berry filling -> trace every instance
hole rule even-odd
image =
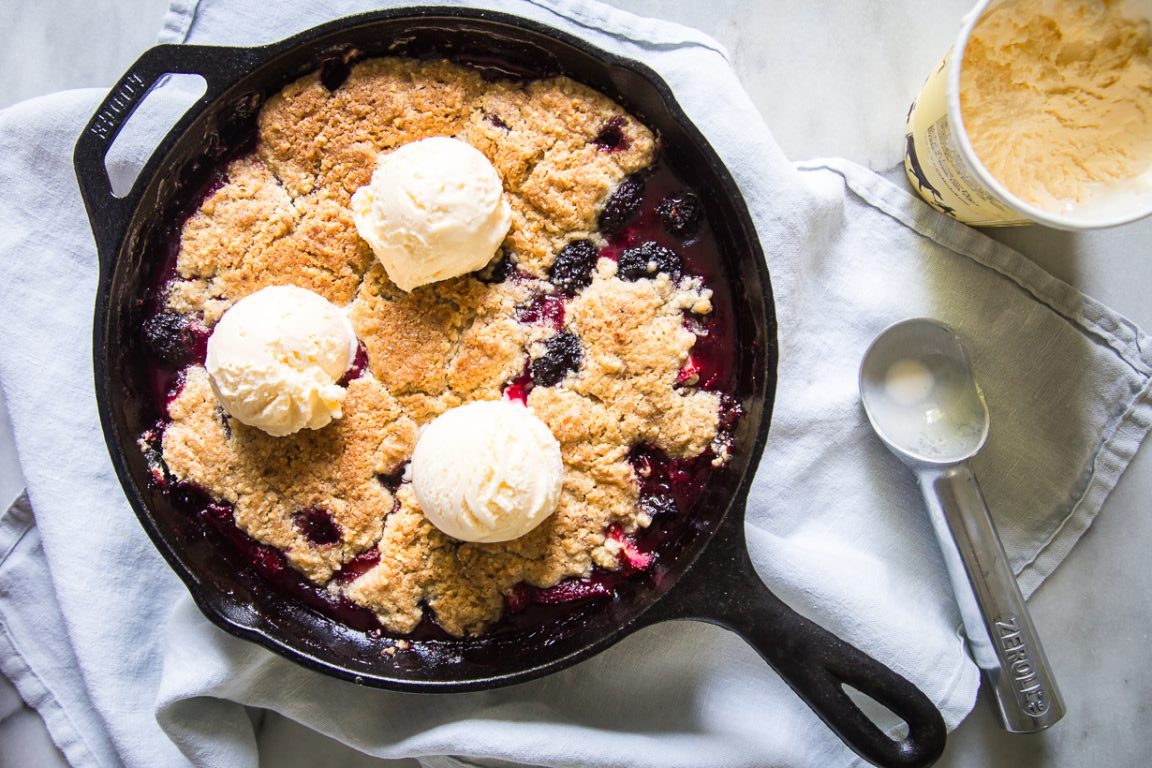
[[[284,573],[288,568],[284,555],[278,549],[265,545],[255,545],[252,554],[252,563],[256,570],[265,576],[278,576]]]
[[[533,387],[530,370],[527,369],[506,385],[503,394],[505,399],[526,405],[528,395]]]
[[[185,371],[183,369],[168,380],[163,402],[165,415],[167,413],[170,406],[180,395],[183,390],[186,383],[186,378]]]
[[[138,441],[146,462],[152,480],[159,489],[167,491],[175,481],[171,475],[163,458],[163,436],[166,424],[162,421],[158,423],[143,433]]]
[[[664,516],[673,516],[677,514],[678,510],[675,500],[670,496],[657,494],[657,495],[642,495],[639,502],[640,507],[648,514],[653,517]]]
[[[294,525],[308,541],[316,545],[331,545],[337,543],[341,540],[341,530],[328,511],[319,507],[310,507],[293,514]]]
[[[725,393],[721,393],[720,398],[720,409],[718,426],[718,430],[722,432],[730,432],[744,414],[744,410],[742,405],[739,400]]]
[[[347,583],[353,581],[366,573],[377,565],[380,559],[380,550],[373,548],[361,553],[343,565],[341,569],[334,577],[338,583]]]
[[[328,57],[321,62],[319,78],[322,84],[330,92],[336,91],[347,79],[351,71],[351,61],[355,51],[352,49],[348,49],[339,55]]]
[[[229,178],[227,174],[222,172],[218,172],[212,176],[206,187],[200,194],[201,201],[206,199],[225,187],[229,183]],[[174,265],[173,266],[173,273],[175,274]]]
[[[689,356],[678,373],[676,383],[680,386],[695,386],[700,380],[701,366],[696,358]]]
[[[214,536],[220,538],[225,557],[239,570],[245,568],[259,575],[262,581],[304,604],[339,621],[349,627],[361,631],[378,630],[381,625],[373,612],[311,583],[287,565],[283,554],[271,547],[258,543],[236,526],[231,506],[223,502],[212,500],[202,489],[186,484],[173,487],[175,499],[184,507],[195,510],[198,518]],[[258,579],[253,587],[260,588]]]
[[[485,111],[484,114],[484,119],[492,125],[505,131],[509,130],[508,124],[498,115]]]
[[[618,152],[626,150],[631,146],[631,142],[623,131],[623,127],[626,123],[626,117],[619,115],[609,119],[593,140],[600,151],[609,152]]]
[[[232,439],[232,430],[230,421],[230,417],[226,410],[221,406],[217,406],[216,411],[217,420],[218,420],[225,434],[226,439]]]
[[[542,294],[536,297],[528,304],[517,308],[516,317],[519,322],[526,324],[539,324],[546,325],[557,331],[562,330],[565,316],[564,301],[562,296]]]
[[[641,506],[658,510],[657,514],[674,513],[678,510],[688,510],[697,496],[703,491],[712,470],[711,462],[715,455],[707,450],[700,455],[692,458],[672,458],[659,449],[649,445],[642,445],[632,449],[630,460],[641,487]]]
[[[558,253],[546,276],[556,292],[541,294],[515,311],[518,322],[551,328],[558,332],[543,342],[543,353],[505,386],[504,398],[525,403],[534,386],[555,386],[583,365],[584,350],[578,335],[564,331],[565,301],[591,285],[598,257],[617,261],[619,278],[632,281],[659,275],[698,277],[717,293],[713,303],[721,309],[730,305],[720,259],[700,202],[664,162],[647,172],[624,177],[599,214],[599,227],[608,242],[599,248],[589,239],[571,241]],[[628,534],[618,525],[609,526],[604,535],[618,544],[619,570],[566,579],[547,589],[518,583],[505,593],[506,628],[517,631],[554,619],[564,607],[615,595],[617,587],[633,577],[659,580],[667,561],[664,548],[692,534],[691,512],[715,469],[712,462],[731,448],[731,432],[743,411],[738,401],[722,392],[732,388],[735,331],[730,317],[723,312],[703,317],[685,313],[685,324],[698,338],[677,376],[677,385],[720,392],[719,433],[711,449],[692,459],[674,458],[647,444],[634,447],[629,456],[640,487],[639,507],[653,522]],[[380,551],[373,546],[342,565],[328,587],[314,585],[290,567],[282,552],[253,540],[236,526],[231,507],[171,477],[163,458],[164,419],[141,435],[140,446],[154,482],[220,539],[225,557],[237,562],[237,572],[259,574],[270,586],[353,629],[379,634],[381,626],[374,613],[342,596],[334,586],[354,581],[380,563]],[[161,311],[142,324],[142,336],[152,362],[149,372],[158,405],[167,403],[181,391],[184,367],[204,360],[209,332],[198,319]],[[320,547],[338,544],[343,532],[327,510],[313,507],[296,512],[292,520],[305,538]],[[507,252],[484,271],[482,278],[493,283],[536,279],[519,270],[514,256]],[[596,138],[597,147],[608,153],[628,147],[623,120],[606,124]],[[428,611],[411,639],[452,640]],[[344,386],[366,373],[368,361],[363,344],[340,384]],[[378,478],[394,494],[403,480],[404,465]],[[159,286],[176,280],[174,247]],[[332,63],[327,87],[339,88],[338,66]],[[508,128],[497,115],[484,115],[493,126]]]
[[[725,371],[723,356],[726,352],[717,343],[712,343],[711,333],[698,336],[697,343],[678,375],[677,384],[684,386],[693,386],[707,390],[714,391],[722,388]],[[690,381],[694,376],[696,381]]]
[[[188,316],[174,313],[162,312],[154,315],[144,322],[142,331],[147,348],[161,363],[170,366],[182,366],[196,359],[203,359],[207,349],[207,343],[210,332],[197,320]]]
[[[388,473],[377,474],[377,479],[384,487],[395,493],[403,481],[408,462],[404,462],[400,466]]]
[[[349,369],[337,383],[340,386],[347,387],[350,382],[361,377],[365,373],[368,368],[368,360],[367,351],[363,342],[359,342],[354,359]]]
[[[597,598],[610,597],[615,593],[607,578],[599,574],[594,574],[586,579],[570,579],[562,581],[552,587],[537,590],[533,596],[534,603],[544,605],[551,605],[571,603]]]
[[[518,279],[527,277],[517,269],[517,265],[510,253],[505,252],[501,257],[490,265],[486,270],[488,275],[487,280],[492,283],[501,283],[511,279]]]
[[[608,538],[620,544],[621,566],[627,573],[645,571],[654,563],[655,555],[651,552],[641,551],[634,536],[625,533],[619,525],[615,524],[609,527],[607,534]]]
[[[508,613],[513,614],[517,614],[525,610],[533,601],[533,588],[523,583],[518,583],[511,588],[505,595],[505,608]]]

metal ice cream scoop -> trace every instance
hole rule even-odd
[[[875,431],[891,451],[915,472],[949,573],[974,659],[982,670],[1006,731],[1022,733],[1043,730],[1060,720],[1066,711],[1019,587],[1011,569],[977,481],[968,462],[986,444],[990,415],[958,336],[947,326],[932,319],[912,319],[889,327],[871,344],[862,361],[859,383],[862,403]]]

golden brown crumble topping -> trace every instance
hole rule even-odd
[[[345,83],[331,93],[313,73],[271,98],[260,113],[258,150],[229,164],[226,184],[208,196],[184,226],[168,308],[202,315],[209,326],[235,301],[267,285],[294,284],[314,291],[348,310],[369,358],[369,371],[349,384],[343,418],[319,430],[274,438],[227,417],[217,405],[203,367],[193,367],[169,410],[172,422],[163,436],[163,457],[173,475],[233,504],[236,524],[253,538],[284,551],[291,565],[311,580],[374,610],[388,629],[407,633],[420,621],[426,603],[447,632],[458,635],[482,631],[502,614],[505,594],[520,581],[543,588],[598,567],[618,568],[618,547],[604,535],[613,522],[631,532],[651,520],[638,506],[639,487],[628,457],[632,446],[648,442],[676,456],[698,456],[717,435],[718,396],[673,386],[696,337],[682,326],[683,312],[710,313],[709,293],[694,279],[619,280],[612,260],[600,259],[593,282],[567,303],[564,329],[580,339],[584,364],[555,387],[534,387],[527,402],[561,442],[566,475],[559,508],[544,524],[518,540],[497,544],[460,543],[442,534],[424,518],[407,482],[394,493],[377,476],[394,474],[409,459],[421,425],[464,401],[500,398],[503,387],[539,355],[554,329],[517,320],[517,309],[548,290],[547,269],[562,245],[576,238],[598,239],[596,218],[607,197],[624,176],[652,164],[656,146],[651,132],[604,96],[563,77],[521,84],[484,82],[475,72],[449,63],[377,58],[356,65]],[[351,194],[370,178],[378,153],[417,139],[442,135],[461,137],[486,155],[503,178],[514,220],[504,246],[528,278],[490,284],[472,274],[405,293],[391,283],[357,233],[347,207]],[[339,530],[338,542],[318,544],[302,533],[297,516],[309,509],[325,510]],[[343,585],[331,577],[352,559],[374,546],[381,552],[378,565]],[[621,152],[600,152],[592,141],[607,121],[618,117],[629,142]]]

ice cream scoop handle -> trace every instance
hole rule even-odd
[[[1045,729],[1063,718],[1065,708],[1023,597],[1009,563],[977,481],[967,462],[941,469],[929,468],[919,471],[920,484],[956,596],[974,659],[982,670],[1004,726],[1009,732],[1026,733]]]

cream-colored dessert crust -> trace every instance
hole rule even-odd
[[[535,387],[527,402],[560,441],[566,476],[557,511],[521,539],[497,544],[464,544],[442,534],[424,518],[407,481],[394,492],[380,478],[395,475],[411,456],[420,427],[450,407],[474,400],[497,398],[556,330],[518,321],[516,310],[550,287],[543,279],[558,250],[573,238],[598,238],[596,218],[606,198],[624,176],[653,163],[656,144],[650,131],[604,96],[565,78],[519,84],[483,81],[474,72],[450,63],[381,59],[362,62],[334,93],[311,74],[284,89],[261,110],[258,150],[229,164],[226,181],[183,226],[177,276],[167,298],[170,310],[201,314],[210,326],[231,303],[266,285],[299,284],[348,309],[368,356],[369,370],[349,385],[342,418],[321,429],[275,438],[231,419],[217,406],[204,369],[193,366],[169,411],[172,420],[163,437],[163,457],[173,475],[233,504],[236,525],[258,541],[280,549],[303,576],[375,611],[388,630],[407,633],[419,623],[426,604],[442,628],[455,635],[479,633],[502,615],[505,595],[520,582],[543,588],[598,567],[617,569],[619,547],[604,534],[613,523],[630,532],[651,522],[638,504],[639,486],[627,456],[634,445],[648,442],[675,456],[698,456],[716,437],[719,405],[717,395],[674,385],[696,337],[683,327],[683,312],[710,313],[709,293],[695,279],[620,281],[613,262],[601,258],[592,283],[566,304],[565,329],[580,337],[584,364],[555,387]],[[378,152],[434,134],[456,136],[480,149],[499,170],[513,208],[513,224],[504,245],[527,278],[492,283],[470,274],[405,293],[392,284],[357,233],[347,207],[352,192],[370,178]],[[317,545],[302,534],[295,517],[307,509],[325,510],[338,527],[339,542]],[[629,148],[619,152],[603,152],[592,141],[607,121],[620,115]],[[379,563],[352,581],[334,578],[349,561],[373,547],[380,551]]]

